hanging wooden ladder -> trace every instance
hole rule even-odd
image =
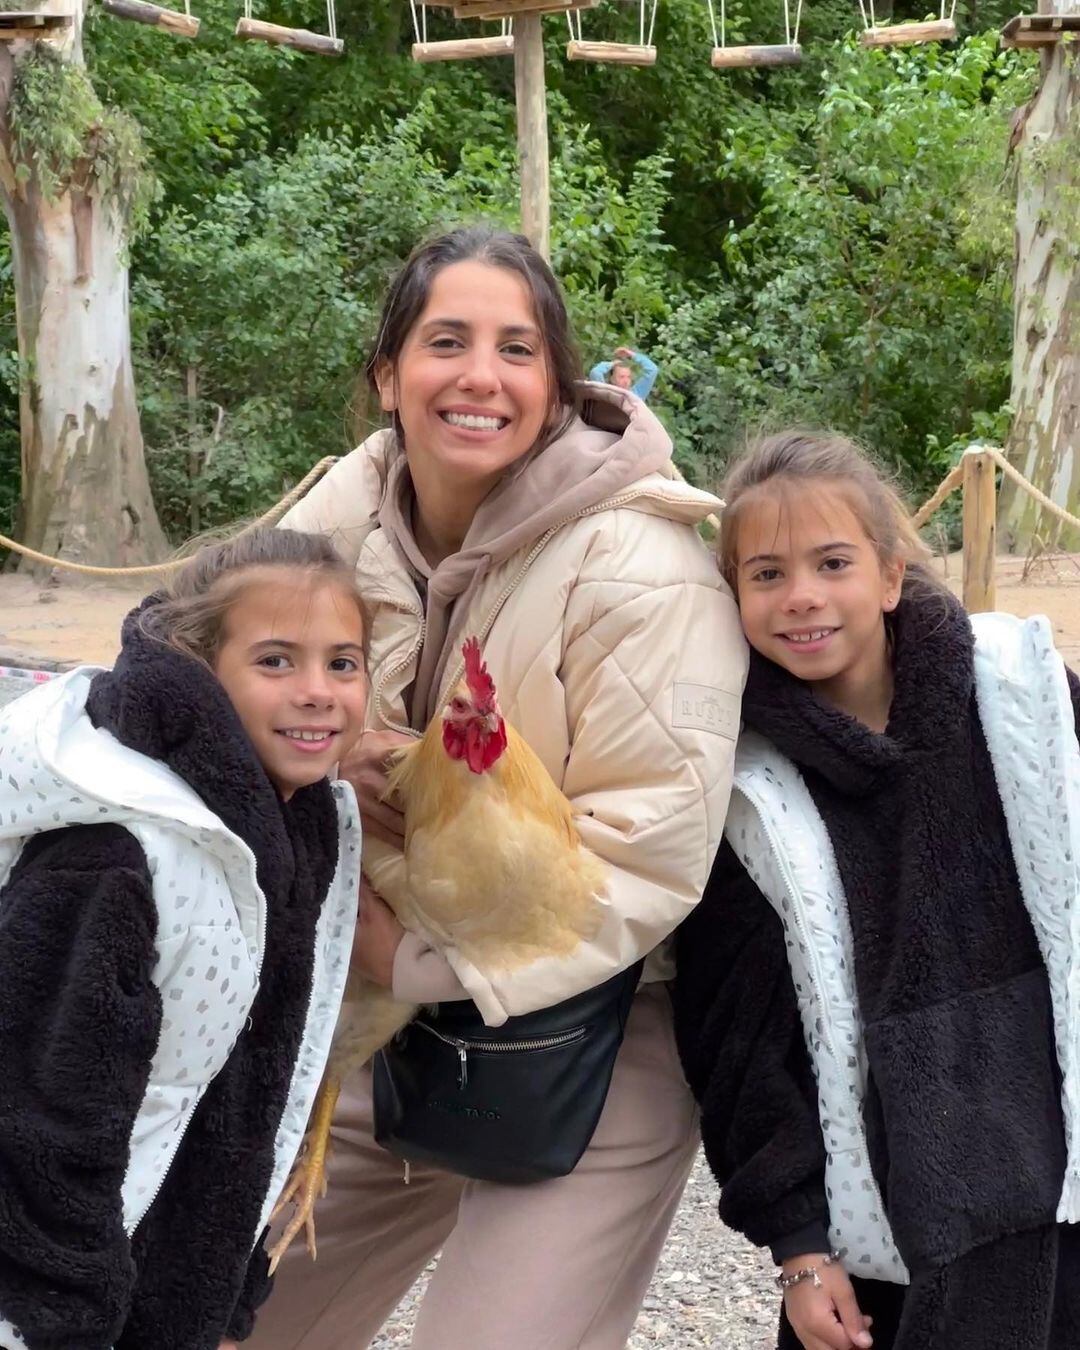
[[[510,19],[501,19],[501,32],[498,36],[465,38],[429,41],[427,29],[427,11],[430,3],[438,4],[438,0],[428,0],[418,6],[417,0],[410,0],[415,40],[411,49],[412,60],[423,63],[509,56],[514,55],[514,43]]]
[[[712,0],[707,0],[714,42],[711,57],[711,66],[715,69],[770,68],[800,65],[802,58],[802,49],[799,43],[799,37],[803,0],[797,0],[794,23],[791,14],[791,0],[784,0],[785,40],[784,44],[754,45],[731,45],[727,44],[726,15],[726,0],[720,0],[720,23],[718,28]]]
[[[958,37],[955,16],[957,0],[941,0],[939,18],[935,20],[878,25],[874,9],[874,0],[859,0],[864,29],[859,38],[861,44],[868,47],[888,47],[952,41]]]
[[[344,49],[344,41],[337,38],[335,0],[327,0],[328,34],[321,34],[305,29],[295,29],[259,20],[253,17],[252,0],[244,0],[244,16],[238,21],[234,36],[243,40],[253,40],[286,47],[311,54],[330,56],[340,56]]]
[[[173,35],[193,39],[197,37],[200,27],[200,20],[192,16],[189,9],[178,11],[161,7],[146,0],[101,0],[103,10],[114,17],[159,28]]]
[[[574,61],[647,67],[655,65],[657,58],[657,50],[654,44],[654,32],[659,0],[653,0],[647,9],[647,0],[639,0],[639,41],[635,44],[622,42],[585,40],[580,10],[566,15],[571,38],[566,47],[566,59]]]

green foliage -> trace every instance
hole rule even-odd
[[[1014,12],[1015,0],[961,0],[956,16],[969,40],[952,46],[866,52],[854,40],[860,17],[854,0],[813,0],[803,11],[804,64],[795,70],[714,72],[708,65],[712,37],[703,0],[662,0],[655,30],[661,61],[645,70],[564,62],[565,23],[546,21],[554,265],[566,291],[587,366],[624,342],[650,352],[663,368],[652,402],[674,433],[679,464],[701,481],[712,481],[747,429],[789,421],[831,423],[860,436],[898,466],[915,493],[932,486],[968,438],[1000,436],[1007,415],[1014,184],[1004,158],[1010,113],[1033,93],[1037,59],[998,51],[993,33]],[[58,191],[109,124],[104,102],[136,120],[163,191],[134,210],[152,225],[132,246],[134,352],[148,456],[160,510],[173,535],[262,510],[322,455],[344,451],[374,421],[356,377],[388,276],[421,235],[477,215],[517,224],[512,61],[414,65],[407,56],[413,33],[407,4],[339,5],[346,56],[331,62],[232,38],[239,0],[195,0],[203,27],[197,44],[93,13],[84,34],[92,77],[30,71],[13,129],[23,162]],[[0,511],[17,462],[14,342],[0,337]],[[780,0],[728,0],[731,40],[774,42],[783,36]],[[635,40],[638,7],[622,0],[582,13],[587,37]],[[325,24],[324,0],[260,0],[260,17],[317,30]],[[877,0],[879,16],[925,18],[931,0]],[[466,31],[443,9],[428,10],[430,38]]]
[[[95,184],[132,237],[145,225],[157,190],[137,123],[126,113],[102,104],[84,68],[68,61],[43,44],[36,44],[31,53],[15,63],[8,116],[17,180],[25,182],[35,175],[44,197],[53,201],[70,188]]]

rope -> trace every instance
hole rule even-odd
[[[32,560],[82,574],[101,576],[133,576],[158,574],[178,569],[188,561],[188,557],[176,558],[162,563],[132,567],[105,567],[78,563],[48,555],[28,547],[0,533],[0,545]],[[313,468],[296,486],[265,513],[239,531],[238,536],[259,527],[273,525],[320,480],[337,461],[338,456],[328,456],[317,463]]]
[[[1013,481],[1044,509],[1072,528],[1080,531],[1080,519],[1051,499],[1031,482],[1010,462],[998,447],[974,445],[965,450],[960,463],[949,472],[934,493],[914,515],[912,522],[917,529],[925,524],[947,498],[961,483],[963,472],[963,458],[977,454],[985,454],[994,462],[1005,476]]]
[[[336,14],[335,0],[327,0],[327,13],[328,29],[329,35],[332,40],[337,40]]]

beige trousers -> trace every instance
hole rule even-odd
[[[636,995],[602,1115],[592,1142],[574,1172],[567,1177],[517,1188],[467,1180],[414,1165],[409,1185],[403,1183],[403,1165],[372,1141],[369,1073],[342,1103],[335,1124],[329,1195],[316,1209],[318,1260],[314,1265],[298,1241],[279,1267],[275,1291],[261,1312],[249,1350],[364,1350],[438,1249],[443,1251],[419,1310],[412,1350],[622,1350],[631,1331],[695,1156],[698,1139],[698,1115],[675,1053],[669,998],[664,985],[650,985]]]

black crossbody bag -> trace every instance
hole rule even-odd
[[[375,1056],[373,1083],[374,1127],[376,1141],[394,1155],[408,1162],[431,1165],[463,1176],[506,1184],[523,1184],[568,1175],[587,1148],[599,1120],[643,963],[639,962],[603,984],[545,1010],[510,1018],[497,1029],[486,1026],[472,1000],[446,1002],[424,1011]]]

